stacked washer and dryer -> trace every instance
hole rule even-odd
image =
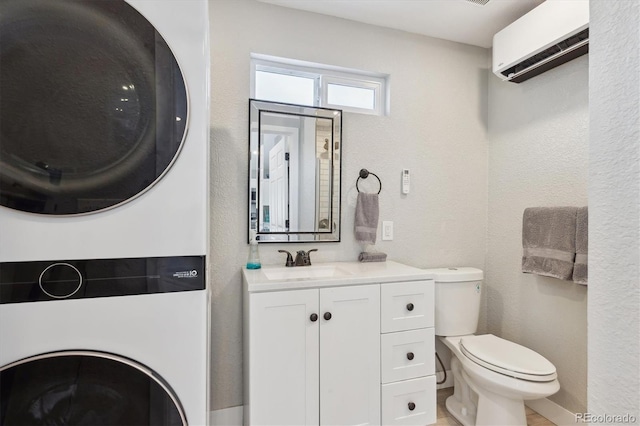
[[[2,0],[0,8],[0,425],[201,425],[207,423],[207,348],[208,298],[206,274],[208,190],[208,95],[209,61],[207,1],[143,0]]]

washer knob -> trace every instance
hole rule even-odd
[[[40,275],[38,280],[41,290],[48,296],[55,299],[64,299],[72,296],[81,288],[83,281],[82,275],[76,267],[68,263],[54,263],[45,268]]]

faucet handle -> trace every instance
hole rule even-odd
[[[285,265],[286,267],[290,267],[294,266],[294,261],[291,253],[285,250],[278,250],[278,252],[285,253],[287,254],[287,257]]]
[[[294,266],[307,266],[309,265],[307,253],[303,250],[298,250],[296,256],[294,264]]]
[[[319,250],[317,249],[310,249],[312,250],[308,250],[306,256],[308,264],[309,265],[311,265],[311,261],[310,254],[312,252],[316,252]]]

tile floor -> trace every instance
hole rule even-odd
[[[454,417],[450,415],[446,408],[445,401],[447,397],[453,394],[453,387],[437,390],[437,419],[436,426],[445,425],[461,425]],[[528,407],[525,407],[526,411],[527,423],[528,426],[555,426],[555,424]]]

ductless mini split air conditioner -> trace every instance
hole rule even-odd
[[[519,83],[587,53],[589,41],[589,0],[547,0],[493,36],[493,72],[503,80],[512,82]]]

